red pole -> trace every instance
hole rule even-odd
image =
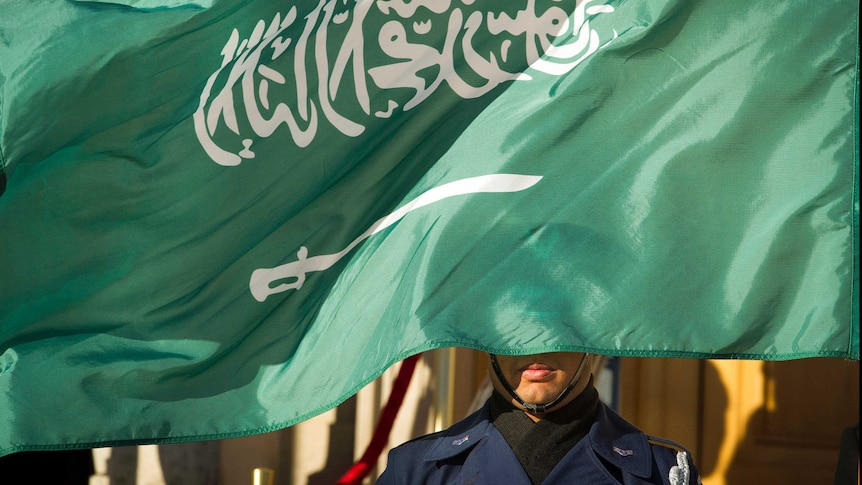
[[[380,419],[369,444],[361,458],[338,480],[337,485],[359,485],[370,472],[383,450],[388,440],[395,419],[402,404],[418,360],[421,353],[407,358],[403,361],[388,400],[381,413]]]

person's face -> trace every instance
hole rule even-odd
[[[497,355],[496,358],[503,375],[510,385],[525,402],[533,404],[540,404],[547,403],[557,398],[569,384],[575,375],[581,362],[585,357],[585,353],[565,352],[512,356]],[[548,412],[558,409],[572,400],[582,392],[589,380],[591,366],[590,357],[587,358],[579,379],[575,386],[565,399]],[[495,371],[491,370],[490,375],[493,386],[502,396],[511,397],[496,377]],[[511,402],[518,407],[524,409],[512,398]]]

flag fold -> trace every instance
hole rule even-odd
[[[0,424],[0,452],[226,438],[275,430],[319,414],[346,399],[396,361],[425,350],[455,345],[504,354],[583,350],[606,355],[781,360],[823,356],[859,360],[858,267],[858,3],[844,0],[763,5],[744,1],[507,0],[494,2],[404,1],[107,1],[13,0],[0,3]]]

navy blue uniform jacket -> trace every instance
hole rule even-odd
[[[487,402],[484,407],[446,430],[412,440],[390,451],[387,468],[377,481],[379,485],[398,484],[445,484],[530,485],[530,480],[509,445],[489,420],[489,407]],[[637,484],[696,485],[699,480],[689,454],[680,446],[668,441],[650,438],[600,402],[596,418],[587,436],[576,444],[554,468],[543,483],[548,484],[628,485]]]

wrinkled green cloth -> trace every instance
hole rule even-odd
[[[505,354],[571,350],[613,355],[782,360],[822,356],[858,359],[858,2],[633,1],[365,2],[310,1],[110,2],[7,0],[0,3],[0,201],[0,452],[223,438],[275,430],[319,414],[347,398],[397,360],[424,350],[457,345]]]

